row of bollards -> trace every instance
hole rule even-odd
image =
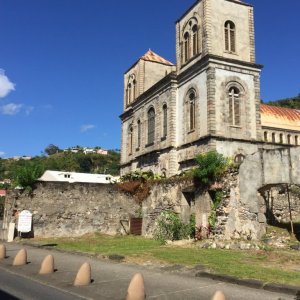
[[[144,284],[144,279],[142,273],[138,273],[133,276],[128,287],[127,293],[126,300],[141,300],[146,299]],[[90,264],[86,262],[82,265],[77,273],[73,285],[76,286],[85,286],[91,284],[91,268]],[[39,274],[50,274],[55,272],[54,264],[54,257],[51,255],[47,255],[42,262],[40,267]],[[13,266],[21,266],[27,264],[27,251],[23,248],[17,253],[13,261]],[[222,291],[217,291],[212,298],[212,300],[225,300],[225,297]],[[6,248],[4,244],[0,244],[0,259],[6,258]]]

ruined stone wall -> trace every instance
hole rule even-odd
[[[129,220],[130,216],[134,216],[139,209],[139,205],[135,202],[133,198],[119,191],[115,185],[72,183],[39,183],[31,196],[26,193],[20,194],[12,192],[8,195],[6,202],[6,209],[8,213],[8,222],[12,221],[12,217],[13,210],[21,211],[25,209],[33,213],[33,222],[34,236],[40,237],[55,236],[76,236],[97,231],[109,234],[122,234],[129,230]]]

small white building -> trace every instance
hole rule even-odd
[[[47,182],[66,182],[73,183],[77,182],[84,183],[100,183],[107,184],[112,182],[113,176],[112,176],[108,174],[98,174],[80,173],[72,172],[56,171],[52,171],[48,170],[37,180]]]

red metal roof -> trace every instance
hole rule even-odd
[[[2,196],[6,196],[6,190],[0,190],[0,198]]]
[[[168,61],[152,51],[153,50],[149,50],[140,58],[147,61],[149,61],[156,62],[167,65],[172,66],[174,66],[174,64]]]
[[[273,115],[280,118],[285,118],[291,120],[300,120],[300,111],[294,109],[286,108],[275,106],[268,105],[264,104],[261,104],[261,111],[263,114],[272,115]]]

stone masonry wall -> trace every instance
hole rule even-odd
[[[34,236],[38,237],[61,236],[76,236],[97,231],[109,234],[122,234],[129,230],[129,220],[130,216],[134,216],[139,209],[139,205],[129,196],[119,191],[115,185],[93,184],[85,184],[77,183],[73,184],[65,183],[39,183],[32,196],[25,193],[19,194],[12,192],[8,195],[6,202],[6,208],[8,212],[8,222],[12,220],[12,214],[14,209],[20,211],[26,209],[33,213],[33,224]]]

